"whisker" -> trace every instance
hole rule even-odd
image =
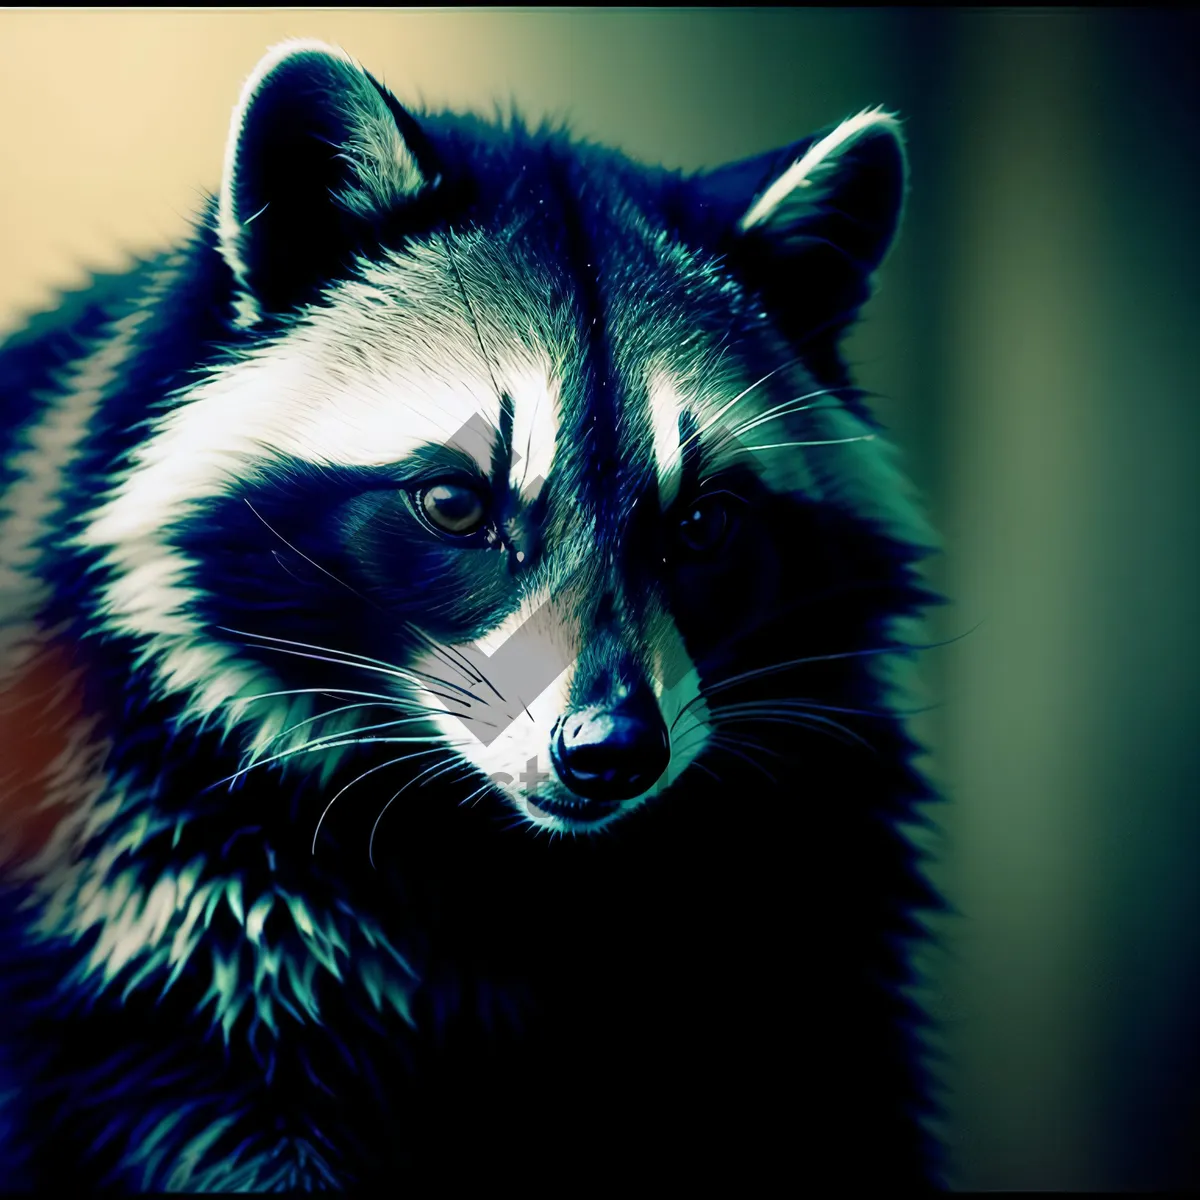
[[[468,795],[460,804],[460,806],[466,806],[471,805],[476,798],[486,793],[488,789],[495,786],[494,784],[489,781]]]
[[[459,692],[482,704],[482,699],[464,687],[420,671],[396,668],[386,668],[351,662],[331,656],[313,654],[276,645],[263,645],[255,648],[293,656],[359,669],[368,672],[399,679],[407,683],[422,687],[426,686],[419,677],[423,675],[439,685]],[[432,692],[440,699],[450,700],[470,706],[469,702]]]
[[[296,547],[274,528],[254,507],[248,498],[244,498],[245,503],[264,526],[290,549],[331,580],[350,591],[353,595],[374,607],[379,607],[344,581],[340,579]]]
[[[378,702],[364,701],[340,706],[326,712],[318,713],[294,724],[268,739],[263,745],[267,746],[285,737],[296,730],[312,723],[356,709],[382,707]],[[431,706],[410,705],[398,700],[394,705],[397,711],[412,712],[421,712],[429,714],[442,713],[446,710],[436,709]]]
[[[454,648],[441,643],[413,622],[405,621],[405,627],[415,634],[436,654],[440,655],[450,665],[457,666],[464,676],[476,682],[484,682],[485,678],[461,653]]]
[[[788,756],[758,740],[739,733],[734,740],[732,735],[721,732],[718,727],[709,732],[714,744],[730,741],[739,746],[749,746],[759,752],[770,756],[782,762],[788,761]]]
[[[717,749],[736,756],[763,773],[774,784],[778,785],[778,780],[756,760],[741,751],[738,744],[714,734],[710,739],[710,744]]]
[[[477,797],[486,794],[489,789],[495,789],[502,799],[506,799],[505,795],[496,783],[485,775],[485,784],[467,797],[464,801],[460,802],[460,807],[475,801]],[[484,774],[481,768],[468,763],[463,773],[464,780],[469,778],[472,772]]]
[[[708,731],[703,724],[697,723],[684,731],[677,740],[672,740],[673,751],[677,754],[682,753],[688,744],[688,738],[696,734],[705,735]],[[674,725],[672,725],[669,735],[674,733]]]
[[[352,659],[358,662],[372,665],[388,671],[404,670],[392,663],[365,655],[336,648],[227,627],[215,626],[219,631],[236,635],[289,646],[304,650],[315,651],[336,656],[341,659],[348,660]],[[344,665],[354,665],[347,661]]]
[[[750,451],[756,451],[776,449],[810,447],[850,443],[876,439],[876,434],[865,434],[846,438],[796,441],[744,446],[743,448]]]
[[[374,823],[369,838],[368,853],[369,861],[373,869],[377,869],[373,859],[373,846],[377,830],[384,815],[391,805],[415,780],[409,780],[385,803]],[[430,768],[418,775],[414,779],[420,779],[431,770],[444,765],[440,759]],[[452,766],[454,762],[453,751],[448,751],[447,756]]]
[[[820,389],[780,403],[749,419],[731,430],[728,436],[736,438],[767,422],[792,413],[810,411],[822,407],[816,402],[826,396],[836,398],[848,391],[858,391],[858,389],[850,387]],[[840,404],[823,406],[828,410],[838,411]]]
[[[901,654],[923,650],[938,648],[958,639],[953,637],[945,642],[926,645],[897,644],[829,654],[807,656],[742,673],[717,682],[707,689],[707,694],[711,694],[739,683],[805,664],[887,654]]]
[[[714,707],[712,711],[716,713],[738,711],[760,707],[764,705],[772,706],[781,710],[795,710],[807,712],[829,712],[868,717],[878,719],[889,719],[897,715],[911,715],[882,710],[868,710],[828,705],[813,701],[807,698],[789,697],[781,700],[752,700]]]
[[[675,754],[681,754],[685,749],[692,734],[700,734],[706,741],[706,745],[712,745],[719,749],[724,749],[739,757],[743,758],[776,782],[763,767],[761,763],[753,762],[738,750],[739,746],[748,745],[779,758],[783,756],[750,738],[743,737],[736,740],[716,730],[707,730],[702,726],[698,725],[687,730],[674,747]],[[701,758],[697,758],[688,767],[704,767]],[[720,783],[719,776],[709,770],[709,774]]]
[[[478,671],[478,681],[486,685],[502,703],[507,703],[506,697],[502,695],[488,676],[483,671]]]
[[[756,700],[727,705],[714,706],[711,711],[716,713],[737,711],[762,704],[769,704],[781,708],[791,708],[813,712],[833,712],[850,715],[856,715],[885,720],[906,716],[919,715],[937,706],[926,706],[922,708],[909,710],[892,709],[870,710],[830,705],[805,697],[788,697],[782,700]],[[712,695],[723,688],[719,682],[703,693],[694,697],[683,706],[672,722],[671,732],[684,717],[690,714],[697,704],[710,700]]]
[[[226,703],[230,705],[243,702],[247,703],[263,699],[315,694],[327,696],[333,699],[339,699],[346,696],[355,696],[372,698],[383,704],[397,704],[405,702],[398,696],[347,689],[330,689],[326,687],[310,687],[306,688],[287,689],[256,694],[251,696],[237,696]]]
[[[439,760],[406,782],[387,802],[375,820],[369,840],[369,860],[373,868],[375,867],[373,859],[373,844],[376,831],[384,814],[394,801],[409,788],[433,772],[431,779],[435,779],[456,767],[465,765],[474,769],[472,764],[467,764],[460,760],[456,760],[452,752],[447,755],[448,761]]]
[[[306,744],[306,748],[320,748],[325,739],[344,738],[354,737],[356,742],[363,741],[371,741],[376,739],[361,739],[356,735],[376,730],[408,724],[417,723],[426,719],[425,715],[407,717],[367,726],[348,731],[326,735]],[[496,722],[479,722],[491,727],[496,729]],[[431,709],[427,712],[441,713],[445,710]]]
[[[400,756],[370,768],[352,780],[337,792],[322,812],[317,824],[314,834],[311,853],[315,857],[315,848],[321,826],[326,816],[338,798],[346,792],[350,787],[380,770],[428,753],[433,753],[443,749],[442,745],[436,745],[423,750]]]
[[[401,668],[386,664],[372,665],[379,660],[368,660],[364,662],[355,662],[343,656],[346,652],[334,650],[324,647],[311,647],[329,652],[323,656],[282,648],[288,645],[308,646],[306,643],[294,643],[289,640],[218,627],[223,631],[261,640],[284,644],[267,646],[255,645],[256,649],[271,650],[299,657],[303,657],[399,678],[405,682],[424,687],[421,677],[432,680],[441,685],[458,691],[476,700],[480,700],[471,691],[458,685],[414,668]],[[456,699],[455,697],[438,697],[445,699]]]
[[[788,713],[772,710],[752,711],[722,714],[712,719],[711,723],[714,728],[732,724],[770,725],[775,724],[798,726],[812,729],[817,732],[837,731],[840,736],[830,733],[836,740],[844,742],[849,738],[874,752],[874,748],[865,738],[838,722],[809,713],[799,712]]]
[[[457,767],[469,766],[473,769],[479,769],[473,767],[473,765],[457,761],[452,761],[443,768],[443,769],[432,774],[426,782],[431,782]],[[459,743],[460,745],[466,743]]]
[[[755,714],[737,715],[713,721],[713,725],[742,723],[796,725],[813,728],[825,726],[841,732],[873,753],[877,753],[874,747],[859,735],[834,721],[811,714],[797,714],[788,716],[769,714]]]
[[[815,409],[821,407],[818,402],[824,398],[831,398],[839,401],[852,398],[862,398],[872,395],[869,391],[853,384],[845,384],[822,387],[781,402],[747,419],[739,428],[745,429],[771,417],[773,413],[789,410],[794,405],[803,405],[805,409]],[[825,411],[837,411],[841,404],[825,406]]]
[[[724,405],[703,424],[681,441],[678,448],[678,453],[682,453],[686,446],[706,431],[731,408],[764,383],[787,367],[793,365],[798,359],[794,358],[772,370],[739,393]]]
[[[204,790],[206,792],[224,783],[231,783],[252,770],[303,753],[307,753],[350,745],[371,744],[408,744],[441,740],[442,735],[436,734],[407,738],[357,738],[340,734],[332,735],[325,739],[315,739],[299,747],[293,748],[254,762],[240,769],[232,775],[218,781]],[[424,720],[423,716],[394,722],[394,724],[416,723]],[[456,744],[467,744],[464,738]],[[340,740],[328,740],[334,738]]]
[[[285,572],[298,583],[303,586],[304,582],[300,577],[287,563],[277,550],[272,549],[271,554],[273,558],[281,568]]]
[[[454,666],[466,677],[477,683],[484,683],[502,703],[506,702],[505,698],[498,690],[487,675],[482,670],[475,666],[456,648],[442,644],[412,623],[408,621],[407,626],[424,639],[427,645],[449,665]]]

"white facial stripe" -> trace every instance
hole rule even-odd
[[[492,448],[499,434],[500,401],[484,364],[473,374],[467,353],[446,354],[444,370],[453,362],[454,374],[436,374],[423,357],[404,365],[383,356],[378,329],[374,342],[361,341],[359,356],[348,359],[329,331],[343,325],[336,319],[315,324],[303,323],[283,340],[263,346],[185,394],[135,451],[131,468],[97,508],[75,542],[102,551],[114,574],[100,600],[110,630],[150,638],[144,659],[154,666],[160,690],[190,693],[187,717],[204,719],[224,708],[228,728],[237,720],[234,711],[263,720],[263,736],[276,732],[298,712],[295,705],[228,707],[235,698],[270,690],[273,674],[241,662],[237,654],[211,639],[189,613],[194,594],[185,581],[194,563],[170,544],[163,529],[194,511],[197,502],[229,493],[275,453],[316,464],[378,466],[402,460],[421,445],[455,443],[475,457],[482,472],[490,474]],[[361,315],[353,296],[340,301]],[[346,291],[372,284],[348,284]]]
[[[661,507],[665,509],[673,503],[678,493],[682,474],[681,421],[687,409],[674,379],[664,373],[655,373],[650,380],[648,391],[653,434],[653,445]]]
[[[334,382],[296,345],[290,342],[235,366],[191,392],[181,404],[160,421],[153,435],[135,451],[134,464],[127,476],[94,515],[79,544],[94,547],[114,546],[153,535],[157,528],[185,514],[195,501],[219,497],[274,453],[321,465],[381,466],[400,461],[426,443],[447,443],[470,421],[481,418],[498,429],[499,405],[487,380],[415,380],[399,374],[344,383]]]
[[[694,444],[700,444],[707,473],[714,474],[736,464],[750,465],[767,489],[778,494],[800,493],[818,501],[838,495],[854,496],[856,510],[866,512],[895,530],[913,532],[920,523],[916,507],[910,512],[895,503],[898,496],[912,493],[894,464],[895,451],[877,431],[844,406],[836,389],[824,388],[798,364],[747,384],[744,379],[728,378],[721,387],[692,401],[699,422]],[[767,378],[773,380],[770,392],[763,386]]]
[[[782,373],[782,367],[756,379],[747,380],[743,374],[714,359],[702,373],[695,373],[687,380],[667,370],[653,369],[648,373],[648,392],[655,459],[663,508],[677,499],[685,457],[694,452],[700,456],[710,474],[745,458],[740,428],[760,414],[764,401],[763,384]],[[691,417],[695,423],[681,423],[683,417]]]
[[[513,431],[512,438],[514,461],[510,476],[510,487],[527,502],[535,499],[552,466],[559,429],[560,415],[557,388],[548,371],[532,367],[524,369],[512,368],[503,374],[513,406]]]

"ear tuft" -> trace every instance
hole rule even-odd
[[[218,245],[241,291],[239,308],[249,322],[263,312],[290,308],[307,298],[321,275],[337,267],[354,238],[355,226],[367,225],[425,189],[426,178],[413,144],[421,139],[414,121],[355,60],[338,48],[314,40],[294,39],[275,46],[262,58],[244,86],[232,116],[217,212]]]
[[[903,208],[907,181],[907,161],[898,117],[876,107],[782,149],[722,166],[689,179],[689,218],[699,239],[714,244],[757,295],[782,330],[816,363],[837,374],[837,343],[871,294],[874,275],[894,240]]]
[[[757,233],[778,243],[781,249],[796,248],[815,237],[830,241],[866,272],[874,271],[887,253],[897,229],[903,205],[907,166],[898,116],[877,108],[865,110],[811,141],[797,158],[752,202],[738,222],[739,233]]]

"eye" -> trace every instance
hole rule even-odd
[[[439,482],[423,488],[416,496],[417,505],[424,518],[438,531],[461,537],[469,536],[481,530],[487,522],[488,508],[483,498],[475,488],[454,482]]]
[[[677,536],[684,549],[693,554],[705,554],[714,552],[724,544],[732,530],[734,523],[728,496],[720,495],[707,495],[693,502],[685,511],[678,525]]]

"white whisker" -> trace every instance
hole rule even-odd
[[[300,754],[352,745],[371,744],[409,744],[427,742],[439,739],[443,736],[434,732],[424,736],[403,738],[362,738],[348,737],[343,734],[331,735],[326,739],[315,739],[299,747],[293,748],[254,762],[240,769],[232,775],[216,782],[210,787],[217,787],[224,783],[232,783],[252,770]],[[423,721],[425,717],[415,717],[401,720],[390,724],[417,723]],[[464,739],[458,744],[466,744]]]
[[[790,448],[797,448],[843,444],[876,439],[875,433],[847,438],[783,442],[770,444],[748,445],[742,448],[751,451],[757,451]]]
[[[810,411],[821,407],[817,402],[821,397],[834,396],[846,389],[836,388],[825,388],[785,401],[766,410],[731,430],[729,436],[735,438],[740,437],[751,430],[771,420],[798,412]],[[837,409],[841,406],[836,404],[825,408]]]
[[[323,810],[315,828],[311,852],[315,857],[315,849],[321,826],[326,816],[338,798],[346,792],[350,787],[371,775],[385,768],[416,757],[442,750],[444,746],[434,745],[423,750],[389,760],[370,768],[352,780],[336,793]]]
[[[423,673],[427,679],[432,679],[436,684],[461,692],[477,702],[482,703],[481,698],[459,685],[422,672],[415,672],[403,669],[378,667],[366,664],[349,662],[340,658],[304,652],[281,646],[265,645],[256,648],[292,656],[331,663],[335,665],[351,667],[368,672],[380,674],[399,679],[406,683],[423,688],[427,687],[420,677]],[[458,703],[466,703],[469,708],[470,703],[434,692],[439,699],[452,700]]]
[[[301,649],[335,655],[343,659],[351,659],[389,670],[396,670],[395,665],[386,661],[360,654],[331,647],[221,626],[215,626],[219,631],[236,635],[289,646]],[[417,627],[409,623],[415,631]]]
[[[362,701],[337,707],[326,712],[321,712],[297,722],[263,742],[264,748],[284,738],[289,734],[307,725],[353,710],[364,708],[385,707],[380,702]],[[398,711],[413,713],[444,713],[444,710],[399,700],[394,702],[388,702],[387,707],[393,707]]]
[[[756,713],[736,716],[710,718],[714,726],[740,723],[797,725],[815,728],[821,726],[826,726],[845,734],[869,750],[874,751],[874,747],[862,737],[837,722],[811,714],[792,714],[788,716],[765,713]]]
[[[687,437],[680,442],[677,453],[681,454],[685,447],[710,428],[731,408],[772,377],[791,364],[790,362],[781,365],[772,370],[736,395],[724,405],[703,424],[697,428]]]
[[[376,818],[369,837],[368,854],[370,865],[375,868],[373,857],[373,846],[377,830],[384,815],[390,807],[411,784],[433,770],[444,765],[440,760],[398,789],[385,804]],[[454,761],[452,751],[448,756],[452,766]]]
[[[286,689],[255,694],[250,696],[236,696],[227,702],[228,705],[251,702],[271,698],[278,698],[303,695],[325,695],[335,699],[347,696],[354,696],[372,698],[382,704],[398,704],[405,703],[403,698],[391,695],[354,690],[323,687],[309,687],[305,688]]]
[[[264,526],[290,549],[316,569],[366,603],[371,603],[369,600],[296,547],[268,523],[254,507],[248,498],[244,498],[245,503]]]

